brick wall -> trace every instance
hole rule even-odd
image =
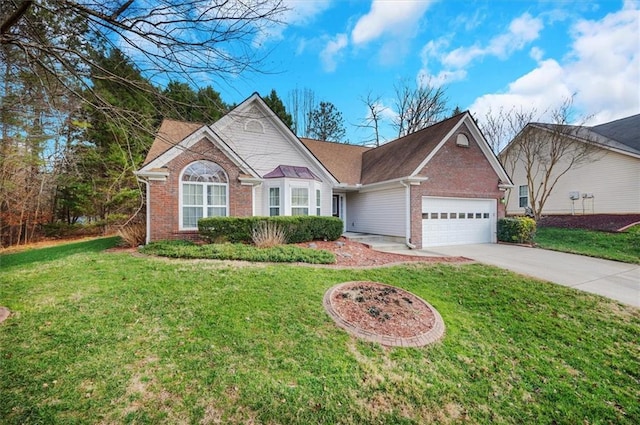
[[[411,186],[411,243],[422,249],[422,196],[428,196],[495,199],[500,200],[504,192],[498,189],[499,179],[468,129],[463,125],[458,132],[452,135],[418,175],[428,177],[427,181],[423,182],[418,186]],[[459,133],[464,133],[469,138],[469,147],[456,146],[456,138]],[[504,206],[498,201],[498,217],[504,217]]]
[[[206,160],[214,162],[224,169],[229,179],[229,216],[252,216],[252,186],[242,186],[238,178],[241,171],[226,155],[209,141],[203,139],[171,161],[166,166],[170,174],[165,181],[149,181],[150,195],[148,201],[148,208],[150,208],[150,241],[155,241],[167,239],[198,239],[198,231],[179,231],[179,179],[181,171],[192,162],[199,160]]]

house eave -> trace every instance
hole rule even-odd
[[[137,177],[146,179],[150,181],[166,181],[169,174],[169,170],[160,170],[156,169],[154,170],[145,170],[135,171],[134,173]]]
[[[430,178],[421,176],[404,176],[406,177],[397,178],[384,181],[361,185],[360,187],[360,191],[375,190],[380,188],[387,187],[403,186],[406,184],[413,186],[419,185],[423,182],[427,181]]]

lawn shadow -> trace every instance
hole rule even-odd
[[[33,249],[16,253],[0,255],[0,271],[12,267],[27,265],[32,263],[45,262],[56,260],[80,253],[95,252],[99,252],[113,247],[119,242],[119,237],[106,237],[82,242],[70,243],[39,249]]]

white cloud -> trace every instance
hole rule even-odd
[[[380,37],[384,34],[391,34],[397,36],[410,33],[433,2],[425,0],[421,1],[395,1],[373,0],[370,11],[358,20],[351,34],[352,42],[357,45],[366,43],[374,40]]]
[[[539,62],[537,67],[508,85],[506,92],[483,95],[477,99],[470,108],[480,119],[490,110],[496,111],[502,108],[509,109],[513,107],[529,110],[534,107],[539,113],[549,108],[555,108],[564,100],[575,93],[574,104],[577,112],[582,116],[588,115],[592,117],[588,124],[596,124],[635,114],[640,113],[640,100],[638,93],[640,86],[640,40],[638,36],[640,25],[640,11],[637,3],[626,3],[623,10],[608,15],[599,21],[583,20],[574,25],[571,32],[573,39],[572,50],[561,62],[551,59]],[[532,48],[532,56],[539,56]],[[540,119],[550,118],[542,116]]]
[[[320,57],[324,70],[328,72],[334,72],[337,66],[337,62],[336,58],[348,44],[348,38],[346,34],[337,34],[335,38],[329,41],[325,47],[320,53]]]
[[[542,21],[538,18],[534,18],[530,14],[526,13],[510,22],[508,31],[502,34],[496,36],[490,40],[487,46],[474,45],[469,47],[460,47],[447,54],[442,57],[442,62],[445,66],[455,68],[463,68],[477,58],[490,55],[501,59],[505,59],[515,51],[520,50],[527,44],[538,38],[539,34],[543,27]]]
[[[533,47],[532,47],[529,53],[529,56],[537,62],[540,62],[544,56],[544,51],[540,48],[535,46]]]

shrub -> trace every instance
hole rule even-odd
[[[126,246],[132,247],[136,247],[144,244],[146,240],[146,227],[145,223],[133,223],[127,225],[120,228],[117,233],[120,237]]]
[[[233,244],[229,243],[219,244],[197,245],[192,242],[177,240],[173,241],[163,241],[151,243],[141,248],[141,252],[149,254],[173,258],[192,259],[238,260],[260,262],[301,262],[315,264],[330,264],[335,263],[335,255],[328,251],[315,249],[303,248],[297,246],[283,245],[266,248],[260,248],[243,244]]]
[[[532,243],[535,236],[536,228],[536,223],[534,219],[527,217],[510,217],[498,220],[497,231],[497,237],[499,241],[514,243]]]
[[[198,224],[199,232],[202,238],[211,243],[225,242],[240,243],[252,243],[253,230],[261,222],[270,222],[277,223],[287,235],[286,243],[297,243],[315,240],[336,240],[341,236],[343,229],[342,221],[335,217],[313,216],[279,216],[275,217],[214,217],[199,219]]]
[[[272,247],[286,243],[287,238],[285,229],[277,223],[273,221],[259,221],[252,230],[252,241],[254,245],[260,248]]]

